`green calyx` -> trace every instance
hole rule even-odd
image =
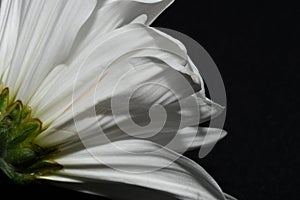
[[[30,107],[23,105],[21,101],[9,102],[9,88],[0,89],[0,168],[14,183],[25,184],[35,180],[37,176],[44,175],[52,171],[61,169],[63,167],[54,161],[49,160],[49,156],[57,150],[55,149],[44,148],[34,143],[34,139],[42,132],[42,122],[36,118],[32,118]]]

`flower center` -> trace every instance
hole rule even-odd
[[[28,183],[36,179],[37,176],[44,175],[54,170],[58,170],[63,167],[54,161],[49,160],[49,156],[56,151],[56,149],[48,148],[44,148],[34,143],[34,139],[42,132],[42,123],[39,119],[31,117],[31,110],[29,106],[24,106],[20,100],[9,102],[9,88],[0,89],[0,168],[13,182],[23,184]]]

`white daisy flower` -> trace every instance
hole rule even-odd
[[[198,124],[209,120],[219,114],[223,108],[205,97],[203,82],[199,72],[187,55],[186,49],[179,41],[149,26],[161,12],[171,4],[173,0],[2,0],[0,15],[0,75],[1,79],[0,98],[0,168],[14,183],[25,184],[33,181],[46,182],[79,191],[120,199],[233,199],[228,195],[224,194],[215,181],[198,165],[180,154],[187,150],[216,142],[226,134],[220,135],[221,130],[210,128],[198,128]]]

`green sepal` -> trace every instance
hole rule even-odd
[[[5,88],[5,90],[4,88],[0,94],[0,115],[2,118],[3,114],[4,113],[6,112],[7,105],[8,107],[9,97],[9,92],[8,88]],[[0,118],[1,121],[3,119],[1,118]]]
[[[30,119],[31,115],[31,111],[32,112],[30,107],[24,107],[21,113],[20,120],[21,123],[29,119]]]
[[[55,147],[51,148],[44,148],[34,143],[36,137],[43,131],[42,122],[36,118],[32,118],[32,112],[30,107],[26,105],[24,106],[20,100],[14,101],[9,99],[9,89],[2,87],[0,82],[0,169],[14,182],[20,184],[26,184],[31,182],[39,176],[58,170],[62,169],[63,166],[49,159],[57,150]]]
[[[21,102],[19,101],[14,102],[11,106],[8,107],[7,111],[8,115],[12,120],[13,121],[19,123],[19,121],[22,109],[23,109],[23,106]]]
[[[0,122],[0,156],[7,147],[7,141],[9,137],[9,134],[7,133],[10,133],[12,129],[12,122],[10,118],[8,117],[4,117]]]
[[[64,167],[63,166],[53,161],[47,160],[41,160],[43,161],[39,161],[24,170],[25,173],[31,173],[33,172],[38,175],[44,175],[54,171],[60,170]]]
[[[7,132],[11,131],[12,121],[8,118],[6,117],[0,121],[0,140],[4,140],[3,136],[4,138],[5,136],[5,140],[7,138],[6,135],[7,137]]]
[[[17,166],[22,165],[26,165],[30,163],[33,163],[37,158],[37,153],[33,148],[29,147],[16,147],[6,150],[4,157],[5,161],[13,165]]]
[[[10,138],[10,139],[8,142],[10,146],[19,144],[22,142],[27,141],[27,142],[32,140],[33,139],[40,133],[41,127],[42,125],[40,121],[36,119],[32,119],[32,120],[26,122],[20,125],[12,131]]]

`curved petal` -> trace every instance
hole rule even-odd
[[[68,56],[76,36],[80,28],[88,18],[96,5],[96,0],[89,0],[85,1],[77,0],[23,0],[21,1],[12,1],[11,6],[7,11],[3,8],[4,15],[8,16],[8,19],[13,18],[10,24],[6,23],[5,32],[11,32],[12,36],[8,36],[13,38],[7,38],[10,40],[5,40],[10,46],[14,46],[14,55],[10,60],[10,66],[5,74],[6,77],[3,77],[4,84],[14,89],[12,96],[22,100],[26,104],[35,91],[37,87],[41,82],[54,67],[64,61]],[[3,5],[9,4],[10,0],[3,0]],[[16,27],[17,31],[13,29],[11,31],[11,26]]]
[[[59,77],[54,84],[38,102],[34,103],[35,96],[30,103],[36,110],[36,115],[45,122],[56,118],[62,114],[62,111],[72,107],[72,97],[77,104],[81,102],[83,106],[82,111],[86,109],[109,96],[116,82],[126,73],[135,69],[131,62],[123,66],[124,62],[129,60],[133,61],[132,57],[140,58],[139,62],[145,60],[149,60],[148,69],[146,63],[137,64],[143,67],[136,68],[136,71],[140,71],[143,75],[139,74],[134,78],[141,82],[155,76],[163,78],[163,74],[166,70],[171,71],[172,68],[182,73],[186,73],[186,67],[189,65],[186,53],[175,43],[158,32],[151,28],[136,24],[126,26],[100,38],[88,47],[74,60],[70,63],[66,65],[66,70],[59,75]],[[44,91],[44,87],[40,87],[38,91]],[[166,69],[160,66],[167,65]],[[154,65],[153,69],[149,65]],[[89,99],[88,93],[92,99]],[[70,112],[71,118],[73,113]],[[118,62],[123,60],[123,63]],[[97,94],[95,94],[97,88]]]
[[[55,160],[64,166],[64,169],[55,173],[54,175],[78,180],[82,182],[82,188],[89,189],[85,187],[85,183],[92,182],[100,187],[91,188],[93,193],[97,193],[97,188],[101,188],[101,181],[109,181],[119,183],[124,183],[132,185],[139,186],[169,193],[180,199],[225,199],[222,191],[213,179],[197,164],[185,157],[151,142],[139,140],[125,140],[118,142],[96,147],[92,149],[84,150],[66,155],[58,156]],[[55,177],[47,177],[39,177],[45,179],[55,179]]]
[[[49,146],[58,144],[51,138],[61,137],[61,134],[71,132],[75,135],[78,134],[75,140],[83,140],[88,147],[107,143],[113,141],[136,138],[141,138],[156,142],[178,152],[183,152],[189,149],[196,148],[205,145],[215,143],[220,139],[225,136],[225,133],[218,129],[208,128],[210,129],[203,128],[191,127],[215,118],[222,112],[223,108],[217,104],[211,102],[210,100],[192,95],[186,98],[180,99],[180,93],[184,94],[184,88],[180,88],[184,83],[174,75],[174,81],[169,81],[169,88],[177,92],[178,99],[175,98],[175,103],[169,104],[170,100],[166,101],[166,92],[164,88],[156,87],[147,87],[147,90],[142,91],[141,95],[137,95],[131,96],[133,100],[130,105],[122,104],[126,100],[126,96],[113,96],[120,101],[112,108],[111,99],[108,101],[101,101],[96,105],[74,116],[74,120],[72,119],[55,129],[55,122],[53,130],[60,129],[66,131],[57,133],[50,128],[39,136],[37,142],[41,144]],[[157,107],[162,109],[166,112],[152,111],[154,106],[156,100],[163,107]],[[163,80],[168,80],[167,77],[172,78],[172,76],[165,76],[164,79],[152,79],[151,84]],[[136,77],[140,77],[138,73],[134,72],[134,76],[127,79],[132,81]],[[143,73],[149,74],[148,70],[142,70]],[[169,98],[175,97],[170,93]],[[126,107],[130,110],[126,114]],[[111,111],[118,108],[118,112]],[[131,90],[125,90],[130,93]],[[65,141],[60,142],[65,144]],[[166,118],[163,117],[164,113]],[[164,75],[164,73],[159,74]]]
[[[98,0],[97,6],[94,12],[90,18],[85,24],[79,34],[73,47],[73,57],[76,57],[82,50],[85,47],[96,40],[96,38],[102,35],[110,32],[118,28],[120,28],[131,23],[142,23],[148,25],[152,23],[160,13],[164,11],[174,0],[134,0]]]
[[[21,13],[22,8],[21,4],[23,4],[19,1],[8,0],[4,0],[0,2],[1,3],[0,14],[0,67],[1,81],[3,78],[3,74],[9,65],[13,56],[19,30],[19,26],[22,12]]]
[[[47,135],[52,134],[58,134],[51,130],[62,129],[71,132],[75,132],[84,138],[92,138],[96,133],[97,138],[101,136],[101,130],[103,130],[103,138],[96,140],[106,143],[105,136],[113,140],[128,137],[128,135],[122,131],[130,132],[132,136],[141,136],[146,137],[154,132],[159,132],[159,127],[163,128],[170,132],[172,130],[175,134],[178,129],[178,121],[181,115],[179,111],[168,110],[162,107],[157,107],[161,109],[153,112],[153,105],[166,105],[178,99],[183,98],[194,91],[184,84],[189,84],[184,77],[178,77],[178,72],[166,66],[156,65],[149,68],[150,61],[145,67],[140,67],[132,72],[120,85],[127,84],[129,80],[132,86],[121,88],[121,91],[106,100],[99,102],[87,109],[81,109],[79,113],[76,109],[71,110],[69,114],[70,119],[59,119],[52,124],[47,130],[38,137],[38,142],[45,144],[46,141],[50,146],[52,142]],[[192,115],[185,115],[185,117],[191,119],[191,123],[186,119],[182,126],[189,124],[198,124],[200,119],[197,120],[197,112],[194,110]],[[77,105],[84,108],[89,104],[95,103],[92,98],[95,97],[93,93]],[[127,96],[136,88],[139,88],[131,98],[133,99],[126,104]],[[162,114],[161,111],[167,110],[167,122],[164,126],[163,120],[164,112]],[[103,95],[104,89],[111,89],[108,87],[99,87],[99,93]],[[184,106],[190,109],[199,109],[195,102],[195,107],[188,105]],[[145,127],[149,122],[149,109],[152,120],[152,124]],[[111,74],[116,75],[122,73],[122,71]],[[113,81],[108,81],[107,84],[116,83]],[[144,87],[145,82],[149,84]],[[166,87],[159,86],[164,84]],[[117,100],[122,102],[115,102]],[[115,113],[112,113],[113,109]]]
[[[165,137],[158,137],[153,140],[155,142],[159,144],[164,145],[168,148],[173,150],[179,153],[185,153],[186,151],[201,147],[201,148],[205,148],[209,145],[216,144],[216,143],[227,135],[227,134],[228,133],[223,130],[215,128],[201,127],[187,127],[180,130],[175,134],[173,133],[165,134]]]
[[[117,182],[107,181],[100,181],[96,182],[90,181],[85,181],[84,184],[80,183],[69,182],[67,179],[66,182],[62,182],[52,181],[46,180],[46,183],[65,188],[74,190],[80,192],[89,194],[94,195],[106,197],[109,199],[118,200],[152,200],[156,199],[167,200],[177,200],[179,199],[168,193],[152,189],[134,185],[121,183]],[[62,177],[57,177],[47,177],[51,179],[51,180],[62,179]]]

